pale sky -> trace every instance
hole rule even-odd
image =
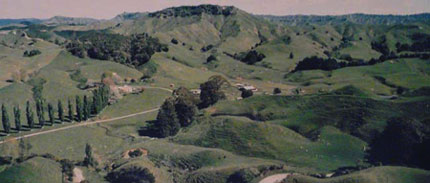
[[[430,0],[0,0],[0,18],[47,18],[58,15],[62,16],[79,17],[85,17],[109,19],[123,12],[151,12],[174,6],[206,4],[232,5],[251,13],[256,14],[289,15],[301,14],[328,15],[334,15],[356,13],[385,14],[410,14],[426,12],[430,12]]]

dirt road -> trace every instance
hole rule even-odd
[[[292,174],[286,173],[282,174],[278,174],[272,175],[261,180],[259,183],[279,183],[284,179],[288,177],[288,176]]]
[[[101,120],[84,122],[78,123],[68,126],[52,129],[29,134],[21,136],[16,137],[8,138],[2,141],[0,141],[0,144],[3,144],[8,142],[17,140],[31,137],[40,135],[45,134],[51,133],[68,129],[74,128],[91,125],[119,120],[128,118],[144,114],[154,112],[159,110],[159,108],[158,107],[153,109],[141,112],[114,118]]]

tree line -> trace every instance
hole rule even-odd
[[[47,125],[52,126],[57,122],[62,123],[67,121],[72,122],[74,121],[79,122],[88,120],[90,117],[98,114],[108,105],[109,95],[109,88],[104,85],[93,91],[92,99],[85,95],[83,98],[77,95],[75,98],[74,104],[71,99],[67,99],[67,116],[64,108],[62,101],[58,99],[56,110],[53,104],[49,103],[45,104],[46,103],[44,99],[36,99],[35,105],[36,113],[34,113],[34,109],[29,100],[26,102],[25,115],[27,123],[27,128],[31,130],[35,128],[42,128]],[[11,123],[7,107],[3,103],[1,108],[2,114],[2,123],[4,132],[7,134],[11,133]],[[13,107],[13,113],[15,126],[15,130],[19,132],[23,130],[22,120],[21,113],[21,109],[18,105]],[[48,119],[46,119],[46,109],[48,114]],[[37,118],[37,125],[35,118]]]
[[[413,58],[430,59],[430,53],[406,53],[398,55],[393,52],[389,53],[391,54],[386,55],[382,55],[377,59],[373,58],[366,62],[362,60],[358,60],[347,62],[337,60],[333,58],[328,58],[326,59],[315,56],[309,57],[304,58],[303,60],[299,61],[292,73],[299,71],[308,70],[322,70],[329,71],[347,67],[364,66],[373,65],[384,62],[388,60],[404,58]]]

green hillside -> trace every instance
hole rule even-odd
[[[0,24],[19,23],[0,27],[0,105],[4,106],[1,113],[0,138],[0,182],[41,182],[46,183],[63,182],[77,176],[86,182],[116,183],[120,182],[183,183],[257,183],[272,175],[289,175],[284,182],[306,183],[315,182],[333,183],[350,182],[425,182],[430,179],[428,154],[430,150],[430,27],[427,14],[406,16],[372,15],[316,16],[257,16],[231,6],[201,5],[174,7],[147,13],[123,13],[109,20],[85,18],[54,17],[46,20],[30,19],[26,23],[15,20],[0,20]]]

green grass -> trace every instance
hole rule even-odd
[[[152,89],[150,88],[145,90],[143,93],[137,94],[130,94],[124,97],[116,103],[108,106],[104,109],[100,115],[101,118],[109,118],[128,115],[152,109],[159,107],[163,103],[165,98],[171,96],[171,93],[167,91],[158,89]]]
[[[343,166],[354,166],[356,162],[363,159],[365,154],[362,148],[366,146],[366,143],[357,138],[341,132],[335,128],[327,127],[322,129],[320,138],[314,142],[287,128],[281,126],[268,123],[261,123],[235,117],[219,117],[201,122],[175,137],[175,141],[180,143],[197,145],[205,147],[219,148],[246,156],[281,160],[292,166],[312,168],[319,171],[328,171],[336,169]]]
[[[8,168],[0,173],[0,182],[5,183],[18,183],[16,182],[25,183],[57,183],[62,181],[61,169],[60,165],[54,161],[47,159],[37,157],[26,161],[22,163]]]

